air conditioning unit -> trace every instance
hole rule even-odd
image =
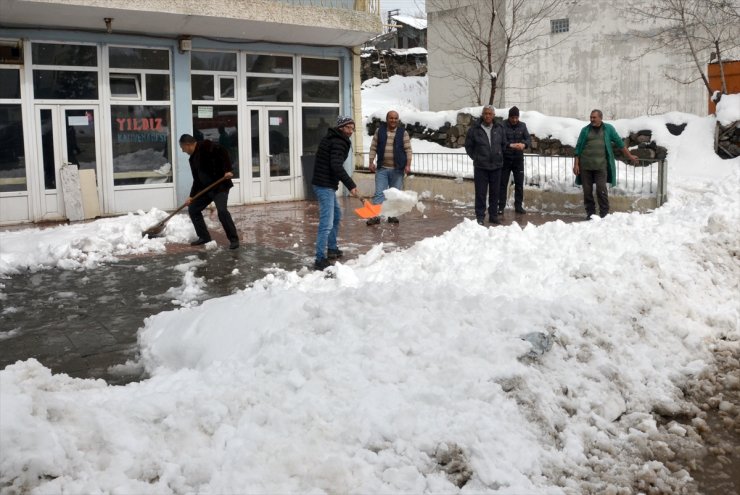
[[[22,41],[8,41],[0,40],[0,64],[23,64],[23,56]]]

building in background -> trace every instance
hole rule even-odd
[[[191,180],[187,157],[176,144],[182,132],[218,142],[230,149],[237,177],[229,200],[237,204],[300,199],[305,195],[302,164],[314,153],[321,137],[339,114],[354,114],[359,121],[359,45],[380,33],[379,0],[226,0],[211,3],[182,0],[150,0],[144,3],[121,0],[0,0],[0,224],[65,219],[60,170],[68,162],[94,172],[95,193],[103,215],[155,208],[172,209],[188,196]]]
[[[585,119],[593,108],[603,109],[606,119],[624,118],[678,111],[699,114],[707,113],[707,91],[700,81],[684,84],[678,81],[696,80],[698,74],[692,60],[687,56],[665,50],[658,51],[646,37],[634,35],[636,30],[645,35],[654,32],[656,24],[652,22],[637,23],[628,19],[623,3],[606,0],[594,0],[589,2],[563,1],[553,15],[528,29],[537,31],[543,35],[512,53],[504,71],[498,75],[498,87],[494,104],[500,107],[515,106],[552,115]],[[455,55],[443,41],[456,26],[450,18],[472,11],[468,7],[473,0],[431,0],[427,2],[428,38],[428,63],[430,110],[443,110],[481,104],[466,87],[463,75],[475,74],[476,67]],[[505,18],[511,2],[498,0],[498,15]],[[700,53],[704,67],[709,63],[711,53]],[[541,2],[524,2],[526,9],[536,8]],[[737,54],[726,54],[724,59],[737,58]],[[503,47],[498,45],[495,50],[501,51]]]

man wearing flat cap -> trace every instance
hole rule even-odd
[[[341,209],[336,195],[340,180],[354,197],[358,195],[357,186],[344,168],[344,163],[348,157],[351,146],[350,138],[355,130],[355,123],[351,117],[339,116],[336,122],[336,126],[328,129],[326,135],[321,141],[316,152],[314,173],[312,180],[313,189],[319,204],[319,221],[316,245],[314,269],[322,270],[330,265],[329,259],[335,259],[341,257],[344,253],[337,247],[337,238],[341,216]]]
[[[523,204],[524,160],[524,149],[531,146],[531,139],[526,124],[519,120],[519,109],[515,105],[509,109],[508,118],[503,124],[504,129],[508,143],[503,154],[503,165],[498,198],[498,214],[503,214],[506,204],[509,178],[513,173],[514,181],[514,200],[515,212],[519,214],[526,214]]]

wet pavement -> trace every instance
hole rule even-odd
[[[103,265],[93,270],[74,271],[54,269],[15,276],[3,280],[5,297],[0,315],[0,369],[19,360],[35,358],[54,372],[82,378],[102,378],[110,383],[119,384],[140,379],[143,371],[136,366],[123,364],[137,359],[136,336],[146,317],[180,307],[177,291],[183,284],[184,273],[189,269],[195,277],[203,278],[202,291],[194,302],[227,295],[243,289],[272,269],[300,270],[312,266],[315,238],[318,221],[318,203],[310,201],[229,207],[240,234],[242,245],[238,250],[226,250],[227,241],[214,212],[205,211],[213,238],[220,246],[212,250],[180,244],[169,244],[166,254],[136,256]],[[467,218],[474,218],[472,206],[458,203],[426,201],[423,214],[415,210],[402,216],[398,225],[383,223],[369,228],[353,211],[360,204],[346,197],[342,202],[344,210],[339,243],[347,261],[357,257],[382,241],[385,250],[405,248],[424,238],[442,234]],[[569,222],[581,219],[535,213],[517,215],[507,210],[502,219],[503,226],[515,222],[540,224],[557,219]]]

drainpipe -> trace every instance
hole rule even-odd
[[[363,140],[365,129],[362,123],[361,78],[361,47],[352,47],[352,116],[355,123],[354,143],[353,150],[354,155],[353,164],[353,170],[363,164]]]

